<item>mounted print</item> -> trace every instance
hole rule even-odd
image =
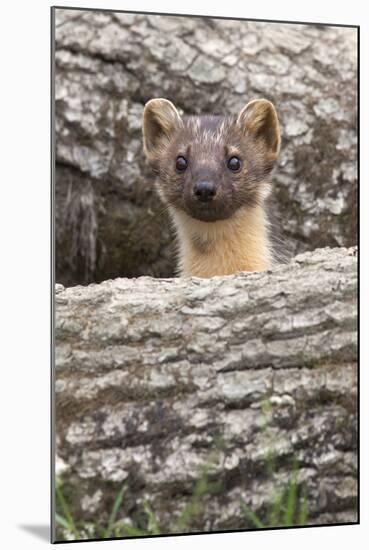
[[[52,9],[52,148],[54,296],[53,300],[52,435],[52,508],[53,542],[241,531],[255,530],[358,523],[358,366],[357,349],[358,141],[358,27],[317,23],[265,21],[190,15],[186,16],[56,7]]]

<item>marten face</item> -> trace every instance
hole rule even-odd
[[[247,104],[237,117],[201,116],[181,117],[172,103],[164,99],[153,99],[146,104],[144,112],[143,130],[145,151],[150,164],[156,174],[159,193],[164,202],[173,208],[184,211],[191,217],[202,221],[209,222],[230,218],[238,208],[261,203],[266,193],[267,180],[277,158],[280,142],[278,121],[275,109],[268,100],[256,100]]]

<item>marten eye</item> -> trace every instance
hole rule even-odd
[[[239,158],[235,156],[234,156],[230,158],[229,159],[227,165],[230,170],[234,172],[238,172],[240,170],[241,166],[241,162]]]
[[[176,168],[178,172],[184,172],[186,169],[188,165],[188,163],[185,157],[181,156],[178,156],[176,160]]]

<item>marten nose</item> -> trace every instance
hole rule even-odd
[[[209,181],[203,180],[205,181],[200,181],[195,183],[194,188],[194,193],[197,198],[202,202],[211,202],[214,197],[216,193],[216,188],[215,184]]]

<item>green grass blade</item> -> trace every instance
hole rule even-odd
[[[268,450],[266,458],[266,469],[269,476],[273,476],[273,475],[276,470],[275,457],[275,453],[273,449],[272,450]]]
[[[262,529],[266,527],[263,523],[258,517],[253,510],[252,510],[243,502],[241,502],[241,507],[247,518],[253,523],[256,528]]]
[[[151,534],[130,524],[126,523],[122,523],[118,525],[120,526],[116,529],[120,532],[115,536],[122,536],[126,535],[131,536],[146,536]]]
[[[194,497],[195,499],[199,499],[203,496],[208,492],[208,487],[209,485],[207,477],[207,473],[205,470],[202,475],[202,477],[200,477],[196,483],[194,491]]]
[[[200,514],[203,508],[202,500],[205,495],[209,492],[210,484],[207,478],[207,473],[206,469],[202,472],[202,476],[198,479],[195,485],[192,498],[190,502],[184,507],[176,522],[175,526],[176,532],[184,532],[189,525],[191,519],[194,518]]]
[[[144,503],[144,509],[146,514],[148,518],[148,532],[151,534],[160,534],[160,529],[154,514],[150,507],[148,503]]]
[[[55,515],[55,519],[58,524],[66,529],[70,531],[71,530],[70,525],[66,519],[62,516],[60,514],[56,513]]]
[[[288,526],[293,525],[294,517],[296,512],[297,496],[297,475],[295,470],[292,478],[289,483],[288,487],[287,496],[287,501],[283,521],[283,526]]]
[[[176,522],[175,527],[175,532],[184,532],[187,527],[188,527],[189,523],[192,518],[197,516],[201,511],[202,507],[200,502],[198,499],[194,499],[184,507]]]
[[[277,492],[275,496],[272,500],[271,505],[269,516],[269,522],[268,526],[274,527],[279,525],[281,520],[281,516],[283,499],[283,491],[279,491],[281,492]]]
[[[78,538],[79,534],[74,522],[71,512],[67,503],[64,498],[61,488],[60,483],[56,482],[55,486],[56,496],[58,502],[62,510],[64,515],[64,519],[68,524],[68,529],[73,532],[76,538]],[[63,517],[60,514],[59,517]]]
[[[125,492],[127,487],[123,485],[118,494],[114,502],[111,513],[109,519],[108,525],[102,536],[102,538],[107,538],[111,537],[117,514],[121,505],[123,498]]]

